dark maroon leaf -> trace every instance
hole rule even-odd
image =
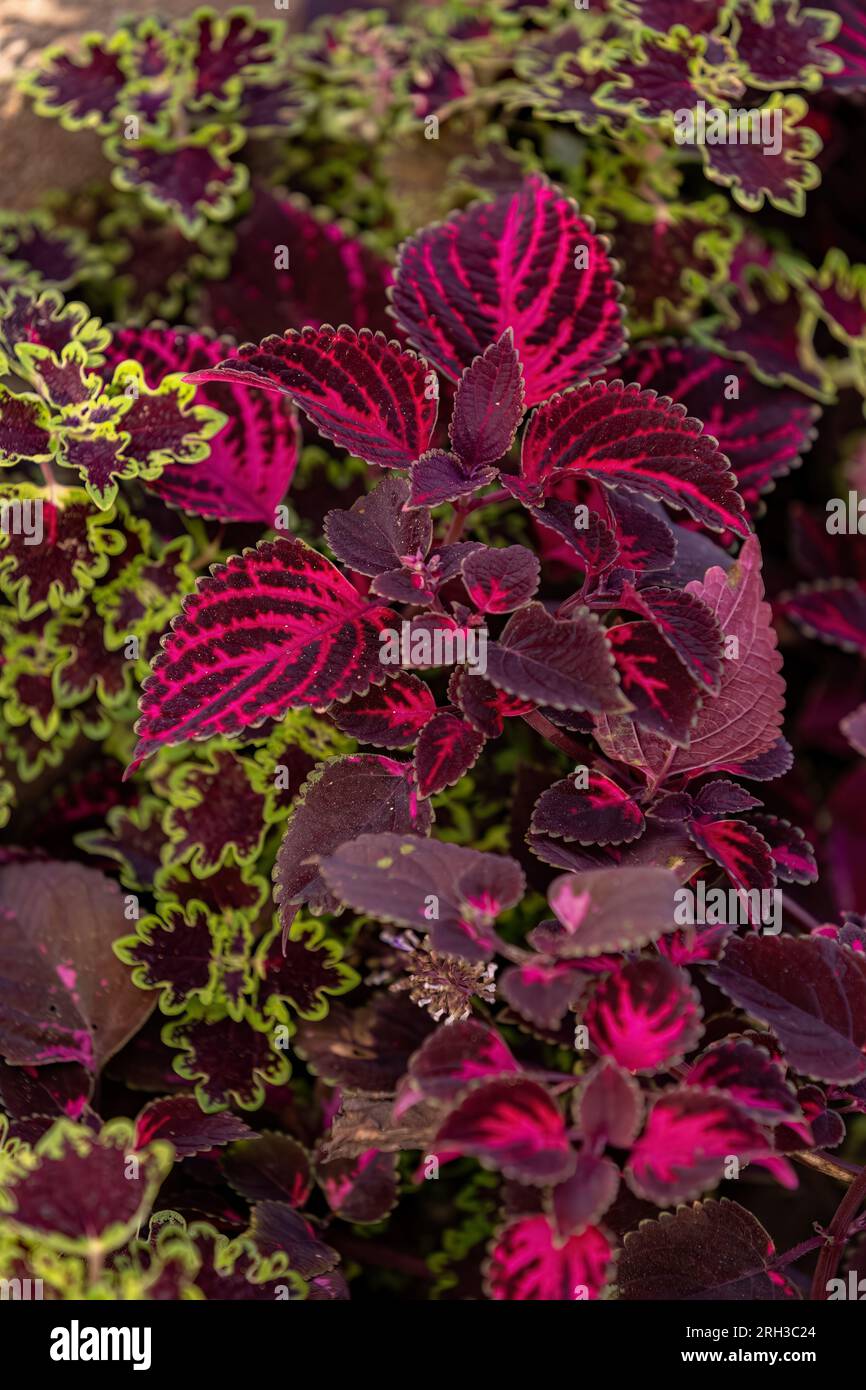
[[[778,1124],[782,1119],[798,1119],[801,1113],[795,1090],[786,1080],[782,1068],[762,1049],[745,1040],[726,1040],[707,1049],[690,1068],[687,1075],[687,1084],[692,1087],[728,1092],[744,1111],[765,1124]]]
[[[204,1114],[195,1097],[190,1095],[176,1095],[149,1102],[140,1112],[136,1120],[136,1148],[142,1149],[154,1139],[168,1140],[174,1147],[178,1158],[183,1158],[243,1139],[253,1131],[242,1119],[229,1113],[219,1114]]]
[[[415,754],[415,763],[419,794],[423,797],[430,797],[457,783],[474,764],[480,754],[485,741],[484,736],[465,720],[451,713],[438,713],[424,725],[419,734]]]
[[[301,789],[278,854],[275,869],[275,896],[285,928],[289,926],[299,905],[306,903],[317,913],[336,910],[337,903],[320,874],[318,859],[359,835],[377,831],[428,833],[433,818],[428,802],[420,800],[412,779],[412,766],[380,755],[358,754],[339,759],[318,767]]]
[[[409,496],[409,486],[404,478],[394,475],[385,477],[372,492],[357,500],[350,510],[332,510],[325,516],[324,529],[329,546],[338,559],[360,573],[376,576],[399,565],[403,556],[417,554],[426,555],[432,541],[432,524],[427,510],[405,511],[404,506]]]
[[[118,886],[96,871],[76,864],[46,862],[34,865],[10,864],[0,868],[0,1052],[7,1062],[26,1065],[65,1061],[79,1063],[95,1074],[138,1031],[154,1007],[153,997],[135,988],[127,971],[111,950],[114,942],[125,930],[124,899]]]
[[[620,710],[629,707],[617,683],[613,661],[604,632],[597,620],[587,609],[580,609],[567,620],[557,620],[539,603],[530,603],[511,617],[499,639],[489,644],[487,654],[487,677],[496,686],[512,695],[559,709]]]
[[[644,1103],[642,1093],[636,1080],[609,1057],[603,1057],[586,1076],[573,1102],[574,1118],[588,1148],[596,1149],[609,1144],[615,1148],[629,1149],[637,1135],[643,1116]]]
[[[508,967],[499,979],[499,992],[520,1015],[546,1029],[557,1029],[571,1006],[575,1005],[588,986],[588,977],[581,969],[580,961],[547,961],[540,955],[536,960]]]
[[[710,979],[742,1009],[773,1029],[791,1066],[809,1078],[841,1083],[855,1081],[866,1075],[866,961],[860,955],[825,938],[751,935],[729,941],[723,961],[712,969]]]
[[[410,507],[431,507],[472,494],[479,488],[493,482],[496,476],[496,469],[483,466],[471,470],[454,454],[441,449],[432,449],[422,454],[412,466],[410,474],[411,490]]]
[[[521,363],[514,345],[513,331],[508,327],[497,342],[492,345],[464,371],[456,392],[449,434],[453,448],[465,467],[474,471],[498,462],[509,450],[524,412],[524,387]]]
[[[552,1217],[560,1238],[577,1235],[589,1226],[596,1226],[616,1198],[620,1180],[619,1170],[610,1158],[582,1152],[577,1158],[576,1168],[572,1176],[554,1188],[550,1201]]]
[[[269,1200],[289,1203],[292,1207],[301,1208],[305,1206],[313,1186],[310,1159],[306,1149],[295,1139],[283,1133],[266,1131],[233,1144],[222,1160],[222,1167],[228,1181],[234,1189],[250,1202]]]
[[[464,584],[473,603],[481,612],[497,614],[513,611],[528,603],[538,587],[540,565],[536,556],[524,546],[514,545],[500,548],[482,547],[472,552],[463,564]]]
[[[777,878],[783,881],[804,884],[816,882],[818,874],[814,851],[801,830],[780,818],[756,813],[751,819],[753,826],[768,846]]]
[[[617,1267],[618,1295],[623,1300],[730,1301],[790,1301],[801,1296],[785,1274],[771,1267],[776,1248],[756,1217],[741,1206],[724,1198],[719,1202],[709,1200],[679,1207],[676,1214],[664,1213],[655,1221],[646,1221],[626,1236]]]

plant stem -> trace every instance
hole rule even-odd
[[[864,1167],[853,1181],[841,1200],[828,1229],[827,1242],[822,1249],[817,1262],[810,1295],[812,1301],[827,1301],[828,1283],[834,1276],[850,1233],[849,1229],[866,1195],[866,1167]]]
[[[559,749],[576,762],[583,762],[584,754],[579,745],[541,713],[536,710],[522,716],[525,723],[531,727],[549,742]]]
[[[795,902],[789,897],[783,894],[783,908],[802,925],[810,931],[818,927],[820,924],[808,911]]]
[[[443,545],[448,545],[454,543],[461,535],[468,513],[467,509],[456,508],[447,531],[443,540]]]
[[[831,1177],[848,1185],[852,1184],[860,1173],[860,1168],[845,1164],[820,1150],[815,1151],[799,1151],[791,1153],[789,1157],[805,1166],[812,1167],[826,1176]]]

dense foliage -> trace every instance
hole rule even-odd
[[[281,7],[141,19],[43,55],[24,83],[37,113],[104,138],[104,182],[0,218],[0,625],[0,1278],[41,1279],[46,1299],[823,1299],[864,1260],[858,1200],[866,1190],[866,582],[858,488],[866,489],[866,188],[856,169],[866,132],[866,25],[856,0],[808,10],[796,0],[421,1],[324,15],[297,33]]]

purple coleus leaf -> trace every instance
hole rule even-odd
[[[233,1143],[222,1160],[222,1169],[231,1187],[250,1202],[271,1201],[286,1201],[292,1206],[299,1209],[305,1207],[313,1185],[310,1159],[307,1151],[298,1141],[283,1133],[266,1131]]]
[[[590,980],[577,960],[546,960],[541,955],[534,960],[505,969],[499,981],[499,991],[508,1003],[524,1018],[544,1029],[557,1029],[570,1007],[575,1005],[588,986]]]
[[[314,913],[334,912],[339,906],[322,877],[318,861],[357,836],[385,831],[428,835],[433,817],[429,802],[419,799],[412,766],[381,755],[358,754],[330,761],[315,770],[300,791],[278,854],[274,874],[276,898],[285,930],[289,928],[299,905],[308,904]]]
[[[774,816],[756,814],[751,817],[752,825],[769,847],[776,877],[784,882],[806,884],[815,882],[819,876],[814,851],[802,831],[785,820]]]
[[[769,889],[774,887],[776,879],[773,859],[768,845],[759,832],[745,821],[730,819],[710,820],[694,819],[689,822],[688,833],[695,844],[716,864],[721,867],[734,887],[744,891]]]
[[[274,525],[276,506],[282,501],[296,468],[300,435],[292,405],[272,395],[255,395],[232,385],[209,384],[200,388],[198,400],[221,411],[228,418],[226,423],[209,441],[209,456],[198,464],[182,466],[169,464],[148,486],[161,498],[187,512],[224,521],[253,521]],[[155,390],[167,374],[187,372],[213,365],[224,359],[233,347],[229,339],[218,340],[203,333],[154,325],[143,329],[129,328],[116,330],[105,359],[109,371],[129,357],[140,364],[148,387]]]
[[[381,480],[373,491],[358,499],[349,510],[335,509],[327,513],[324,522],[324,530],[329,546],[338,559],[360,573],[374,577],[397,567],[404,556],[419,555],[426,556],[432,540],[432,523],[427,510],[405,511],[405,505],[409,496],[409,486],[403,477],[390,475]]]
[[[469,468],[456,454],[440,449],[432,449],[421,455],[411,468],[411,495],[409,505],[413,507],[432,507],[470,495],[479,488],[493,482],[496,476],[496,470],[487,466]]]
[[[232,157],[245,139],[245,132],[238,127],[214,123],[200,128],[190,135],[172,138],[157,134],[142,134],[138,140],[127,140],[121,135],[112,135],[106,143],[106,151],[115,164],[114,181],[122,190],[139,194],[145,202],[159,211],[171,213],[184,235],[191,238],[199,234],[208,219],[223,220],[234,211],[235,198],[248,184],[247,166],[232,163]]]
[[[675,1214],[665,1214],[657,1221],[645,1221],[627,1235],[617,1266],[617,1297],[627,1301],[661,1300],[702,1301],[782,1302],[799,1299],[800,1293],[786,1275],[772,1266],[776,1250],[765,1229],[754,1215],[738,1204],[724,1198],[718,1202],[710,1200],[679,1207]]]
[[[603,1057],[584,1078],[572,1102],[574,1118],[588,1149],[597,1150],[607,1145],[624,1149],[630,1148],[640,1128],[644,1110],[643,1094],[638,1083],[630,1073],[623,1070],[611,1057]]]
[[[791,1066],[806,1076],[823,1081],[842,1083],[860,1080],[866,1073],[866,958],[824,937],[799,938],[751,935],[729,941],[724,958],[710,973],[710,979],[740,1008],[773,1029]]]
[[[27,89],[35,101],[38,114],[59,116],[73,129],[85,127],[104,133],[112,128],[112,116],[128,79],[119,57],[120,36],[105,40],[99,35],[89,35],[84,40],[82,53],[74,57],[60,49],[49,49],[41,55],[39,66],[27,78]]]
[[[527,604],[532,598],[538,586],[540,567],[538,558],[524,546],[512,545],[499,548],[480,547],[469,554],[463,564],[462,574],[465,587],[473,604],[480,612],[496,614],[511,612]]]
[[[339,902],[384,921],[429,932],[434,949],[474,962],[489,960],[496,949],[495,917],[519,901],[524,891],[524,876],[516,861],[505,856],[482,853],[441,841],[396,834],[364,834],[343,844],[340,848],[320,861],[320,870],[330,891]]]
[[[686,1078],[688,1086],[727,1092],[746,1113],[765,1124],[775,1125],[784,1120],[800,1119],[802,1114],[795,1090],[786,1079],[783,1070],[764,1049],[742,1039],[732,1039],[710,1046],[689,1068]]]
[[[426,450],[437,417],[438,397],[435,374],[430,373],[424,360],[378,332],[325,325],[265,338],[258,346],[247,345],[216,367],[190,374],[187,379],[199,382],[227,381],[288,395],[309,418],[324,437],[371,463],[389,467],[407,467]]]
[[[383,679],[378,632],[394,615],[365,601],[330,562],[298,540],[281,538],[234,557],[199,582],[196,592],[188,597],[144,683],[133,770],[160,745],[221,734],[237,734],[300,704],[323,708],[332,701],[367,688],[374,679]]]
[[[645,825],[642,811],[630,795],[609,778],[595,771],[586,770],[583,780],[572,777],[557,782],[541,794],[534,807],[530,828],[532,832],[586,845],[622,844],[632,841],[643,833]]]
[[[498,640],[489,644],[487,652],[487,678],[494,685],[509,694],[559,709],[614,711],[628,709],[628,703],[620,690],[605,633],[595,617],[585,608],[577,610],[569,619],[557,620],[539,603],[533,602],[518,610],[510,619]]]
[[[254,1133],[241,1118],[231,1114],[204,1114],[194,1096],[180,1094],[151,1101],[140,1111],[136,1119],[135,1148],[141,1149],[155,1139],[167,1140],[173,1145],[178,1158],[186,1157],[243,1139]]]
[[[610,1057],[627,1071],[649,1074],[669,1069],[696,1045],[702,1033],[702,1011],[697,993],[690,985],[686,974],[663,959],[632,961],[602,980],[596,987],[582,1017],[588,1032],[590,1045],[602,1055]]]
[[[650,622],[675,653],[695,681],[709,694],[717,694],[720,687],[723,656],[723,635],[717,618],[701,600],[691,593],[666,587],[646,586],[637,591],[631,584],[625,583],[619,600],[622,606],[639,613]]]
[[[675,896],[679,879],[665,868],[613,867],[559,876],[549,889],[549,900],[558,922],[541,924],[530,933],[529,942],[536,950],[562,958],[596,956],[607,952],[634,949],[674,929]]]
[[[449,681],[448,692],[449,697],[470,724],[488,738],[495,738],[502,733],[505,718],[518,717],[534,710],[534,702],[519,699],[499,690],[482,676],[472,674],[466,667],[460,666],[455,669]]]
[[[572,1176],[556,1186],[551,1194],[550,1207],[554,1224],[561,1238],[578,1235],[588,1227],[596,1226],[614,1202],[620,1186],[620,1173],[616,1165],[611,1159],[588,1152],[578,1154],[575,1171]]]
[[[560,1181],[569,1176],[575,1166],[575,1155],[570,1144],[562,1112],[542,1084],[524,1077],[508,1077],[481,1083],[470,1091],[441,1125],[434,1142],[436,1148],[475,1157],[485,1166],[526,1183],[544,1185]]]
[[[332,1212],[343,1220],[356,1224],[369,1224],[383,1220],[397,1204],[399,1188],[396,1154],[382,1152],[372,1148],[357,1156],[318,1162],[316,1166],[317,1179]]]
[[[457,783],[475,763],[485,743],[485,738],[467,721],[452,713],[444,712],[437,714],[424,725],[418,737],[415,755],[415,765],[420,796],[432,796]]]
[[[226,279],[209,281],[203,292],[202,318],[220,332],[232,334],[238,341],[257,341],[271,332],[348,320],[381,331],[393,329],[386,312],[386,287],[391,279],[388,264],[342,228],[339,222],[314,214],[299,196],[284,197],[258,184],[250,212],[237,224],[235,249]]]
[[[702,434],[701,422],[688,416],[684,407],[633,384],[602,381],[584,384],[553,398],[532,414],[523,438],[519,478],[507,483],[519,500],[538,501],[563,477],[573,473],[612,486],[625,487],[682,510],[710,529],[731,530],[744,537],[750,533],[728,461],[711,435]]]
[[[410,1096],[412,1101],[423,1098],[447,1101],[453,1100],[473,1082],[498,1076],[518,1073],[522,1069],[495,1029],[471,1017],[465,1020],[441,1026],[426,1039],[410,1060],[405,1089],[397,1108],[402,1112]]]
[[[841,65],[836,72],[825,74],[824,84],[829,90],[844,93],[866,90],[866,19],[859,0],[832,0],[832,8],[841,16],[841,26],[838,33],[827,41],[826,47],[841,60]]]
[[[636,767],[666,768],[669,773],[694,775],[709,770],[739,771],[771,750],[778,741],[784,700],[784,683],[780,673],[781,663],[768,605],[763,600],[760,548],[756,538],[749,537],[735,565],[728,571],[715,567],[709,570],[703,582],[690,582],[686,591],[701,600],[715,614],[726,641],[719,695],[705,696],[687,747],[678,749],[670,760],[670,744],[645,733],[639,742],[632,722],[621,719],[598,719],[597,735],[605,752]]]
[[[607,639],[611,646],[623,693],[634,708],[629,718],[636,724],[682,747],[687,747],[701,704],[701,695],[695,682],[685,675],[682,664],[671,646],[651,622],[630,622],[615,625],[607,630]]]
[[[747,811],[762,805],[761,801],[736,784],[726,779],[717,779],[706,783],[695,795],[693,800],[684,793],[680,795],[686,798],[687,806],[682,818],[687,819],[694,815],[710,819],[722,818],[731,813]]]
[[[780,609],[793,623],[809,636],[848,652],[866,655],[866,590],[852,581],[829,580],[803,586],[780,600]]]
[[[546,530],[554,532],[566,546],[576,554],[582,566],[588,574],[599,574],[608,569],[620,555],[619,539],[609,521],[598,512],[587,512],[585,517],[581,516],[581,526],[577,525],[575,507],[559,499],[547,498],[543,506],[530,505],[528,509],[537,523]],[[542,549],[547,539],[543,537]],[[671,546],[671,559],[674,554]]]
[[[457,389],[449,431],[452,447],[466,469],[475,472],[498,462],[509,451],[524,412],[525,391],[521,363],[514,345],[514,332],[510,328],[464,371]]]
[[[738,489],[750,511],[755,512],[759,498],[773,488],[776,481],[800,465],[802,455],[811,447],[820,408],[789,386],[770,387],[757,380],[749,370],[733,371],[731,362],[686,340],[659,346],[652,345],[635,350],[622,364],[623,375],[685,404],[689,414],[701,420],[707,432],[717,439],[736,474]]]
[[[642,1134],[633,1149],[625,1171],[626,1180],[634,1193],[661,1206],[672,1206],[695,1197],[718,1182],[725,1172],[726,1160],[732,1156],[744,1161],[765,1152],[768,1145],[759,1127],[733,1100],[723,1094],[686,1087],[664,1093],[655,1101]]]
[[[517,1218],[498,1233],[492,1244],[486,1265],[485,1288],[491,1300],[520,1301],[553,1301],[594,1300],[600,1297],[613,1272],[613,1244],[610,1237],[597,1226],[588,1226],[578,1234],[562,1238],[556,1227],[545,1214]]]
[[[524,373],[527,407],[536,404],[556,391],[595,372],[617,356],[623,344],[619,289],[605,239],[597,237],[574,203],[539,174],[531,174],[516,191],[501,192],[491,202],[479,203],[418,234],[402,246],[392,295],[393,313],[412,341],[453,381],[510,328]]]
[[[153,997],[137,989],[111,948],[124,923],[124,899],[117,885],[96,871],[77,864],[47,861],[37,864],[8,864],[0,869],[0,1055],[15,1065],[41,1065],[54,1062],[76,1062],[94,1074],[138,1031],[154,1007]]]
[[[816,187],[821,178],[812,158],[821,150],[821,139],[808,121],[809,111],[805,101],[799,94],[784,95],[777,91],[762,109],[774,120],[778,119],[778,137],[772,145],[762,142],[741,142],[735,146],[727,144],[704,144],[702,148],[706,175],[711,180],[723,186],[733,188],[736,201],[750,212],[759,211],[766,199],[774,208],[801,216],[806,206],[806,193]]]
[[[190,103],[195,107],[208,106],[222,107],[231,100],[240,79],[260,72],[262,68],[274,60],[278,31],[274,23],[257,22],[244,12],[235,12],[221,18],[207,12],[199,12],[190,20],[189,31],[193,49],[191,57],[196,82]]]
[[[387,748],[399,748],[414,743],[421,731],[436,713],[436,703],[430,688],[418,677],[410,673],[401,672],[381,686],[332,706],[328,712],[338,728],[361,743]]]

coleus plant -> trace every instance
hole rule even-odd
[[[780,636],[799,671],[795,629],[860,655],[862,565],[854,538],[836,548],[808,508],[791,515],[791,567],[776,537],[774,488],[789,486],[827,411],[862,392],[863,282],[852,241],[816,254],[737,219],[719,186],[749,215],[767,201],[792,215],[813,187],[818,136],[801,98],[859,90],[855,23],[789,5],[695,3],[688,31],[666,4],[626,0],[584,17],[565,6],[423,6],[390,25],[378,13],[329,17],[288,49],[281,26],[236,10],[175,23],[138,20],[68,56],[51,52],[28,84],[41,110],[107,133],[119,185],[146,191],[146,217],[111,197],[63,222],[9,220],[2,282],[0,444],[4,466],[2,748],[0,879],[0,1275],[41,1278],[52,1298],[346,1299],[357,1279],[367,1296],[519,1300],[826,1298],[836,1270],[858,1260],[858,1119],[866,1104],[866,910],[854,817],[863,766],[839,780],[830,835],[814,807],[812,747],[832,727],[834,758],[864,754],[866,688],[839,666],[849,697],[786,720]],[[302,91],[311,151],[381,135],[392,165],[414,118],[471,130],[480,72],[540,154],[501,144],[448,181],[450,205],[400,244],[397,185],[366,164],[366,240],[340,220],[353,180],[326,155],[319,174],[331,216],[278,186],[288,169],[309,196],[307,154],[284,148],[280,172],[243,196],[233,130],[281,136],[286,123],[254,118]],[[787,132],[778,161],[717,145],[697,158],[720,201],[692,200],[663,141],[679,104],[760,101],[772,88]],[[243,198],[227,277],[161,255]],[[146,253],[129,320],[103,324],[118,299],[105,281],[119,230]],[[579,177],[547,143],[552,121],[588,136],[588,165]],[[773,1185],[797,1194],[780,1217]]]

